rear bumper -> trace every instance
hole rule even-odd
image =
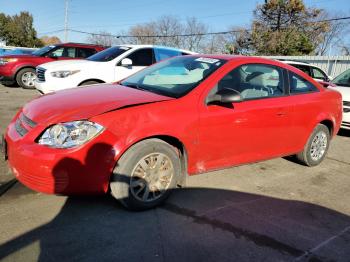
[[[96,194],[107,193],[109,186],[109,180],[115,164],[116,158],[115,149],[111,146],[116,137],[106,130],[98,136],[84,145],[76,148],[66,149],[56,149],[40,145],[34,141],[43,131],[45,127],[39,125],[28,131],[23,137],[16,130],[15,122],[13,121],[9,126],[6,133],[5,138],[7,145],[8,163],[15,177],[23,184],[36,191],[51,194],[62,194],[66,195],[87,194]]]

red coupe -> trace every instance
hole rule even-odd
[[[304,73],[294,67],[275,61],[254,57],[232,56],[195,55],[172,58],[149,67],[116,84],[104,84],[62,91],[37,98],[24,106],[9,125],[4,140],[4,148],[14,175],[25,185],[39,192],[70,195],[75,194],[110,193],[129,209],[146,209],[161,204],[173,188],[184,183],[186,176],[217,169],[289,155],[294,155],[307,166],[315,166],[324,159],[331,139],[339,130],[342,114],[342,102],[340,93],[324,88]]]

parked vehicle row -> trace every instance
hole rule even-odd
[[[97,45],[93,45],[72,43],[63,43],[65,44],[50,45],[37,50],[30,54],[11,54],[0,56],[0,80],[2,84],[9,85],[17,84],[23,88],[34,88],[34,84],[36,77],[35,69],[38,65],[52,61],[60,60],[77,59],[85,58],[105,49],[105,47]]]
[[[96,194],[109,192],[127,208],[139,210],[155,207],[165,200],[173,188],[184,183],[186,176],[217,169],[294,154],[306,166],[317,166],[325,157],[332,137],[336,135],[340,127],[342,115],[341,93],[325,88],[306,74],[296,68],[280,62],[261,58],[218,55],[185,55],[164,60],[130,76],[118,83],[94,85],[82,88],[69,89],[36,98],[19,110],[6,131],[4,147],[11,168],[17,179],[25,185],[37,191],[54,194]]]

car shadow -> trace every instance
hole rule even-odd
[[[337,134],[337,135],[345,137],[350,137],[350,130],[344,129],[340,129],[338,133]]]
[[[161,207],[141,212],[129,212],[109,195],[100,196],[68,197],[58,214],[50,221],[43,225],[6,242],[0,246],[0,259],[31,261],[33,260],[44,261],[209,261],[346,261],[350,254],[350,217],[338,212],[318,205],[300,201],[283,199],[231,190],[194,187],[190,188],[174,189],[169,199]],[[103,143],[90,150],[83,164],[73,159],[64,159],[57,166],[68,163],[77,165],[73,168],[91,167],[96,160],[94,150],[100,146],[105,149],[110,148]],[[27,250],[34,243],[39,243],[38,255]],[[129,181],[125,175],[119,174],[121,181]]]

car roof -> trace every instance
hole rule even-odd
[[[311,65],[308,63],[298,61],[288,60],[278,60],[284,63],[291,64],[295,64],[309,66]]]
[[[193,56],[210,58],[217,59],[225,60],[230,61],[239,61],[243,60],[248,62],[259,63],[264,63],[268,62],[269,64],[273,64],[281,66],[288,68],[288,65],[279,61],[271,59],[261,57],[253,56],[233,55],[217,54],[194,54]]]
[[[171,47],[158,45],[147,45],[129,44],[119,44],[114,46],[120,46],[132,48],[159,48],[171,50],[185,52],[191,54],[197,54],[197,53],[192,51],[178,48]]]
[[[321,68],[313,64],[308,64],[310,63],[296,61],[290,60],[291,61],[287,60],[277,60],[287,64],[292,65],[300,65],[312,67],[319,69],[323,72],[325,71]]]
[[[55,45],[60,46],[66,46],[81,47],[104,47],[105,49],[105,46],[96,44],[80,43],[69,42],[67,43],[60,43]]]

